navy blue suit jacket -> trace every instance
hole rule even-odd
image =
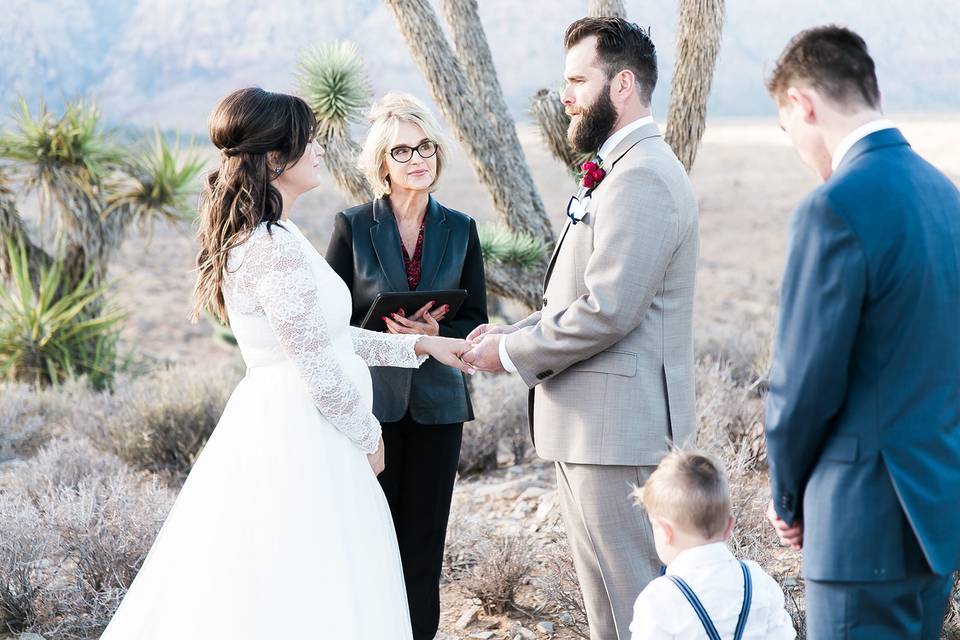
[[[908,549],[918,542],[928,565],[936,574],[947,574],[960,566],[960,193],[949,179],[913,151],[898,129],[885,129],[864,137],[851,148],[833,176],[806,198],[792,217],[790,247],[781,291],[780,314],[766,421],[772,495],[776,510],[786,522],[804,521],[803,574],[814,580],[869,581],[901,579],[909,573]]]

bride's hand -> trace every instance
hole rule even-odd
[[[385,447],[382,435],[379,441],[377,450],[371,454],[367,454],[368,460],[371,467],[375,474],[378,475],[384,471],[385,467]]]
[[[472,348],[472,344],[468,341],[450,338],[429,336],[424,336],[417,341],[415,348],[417,355],[429,355],[438,361],[472,375],[476,372],[475,368],[465,363],[460,359],[461,355]]]

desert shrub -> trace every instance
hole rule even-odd
[[[93,394],[84,380],[72,380],[53,388],[36,388],[24,383],[0,383],[0,461],[18,457],[27,457],[33,453],[50,438],[63,432],[67,420],[76,407],[87,403]]]
[[[477,600],[487,613],[503,612],[516,605],[517,590],[529,577],[535,565],[534,550],[531,540],[523,534],[503,533],[488,527],[475,527],[473,537],[462,549],[461,569],[454,574],[457,586],[467,595]]]
[[[78,490],[82,483],[91,478],[103,481],[124,471],[127,467],[118,457],[95,447],[88,439],[82,436],[54,439],[47,444],[32,458],[19,466],[15,473],[15,486],[35,502],[63,490]]]
[[[758,393],[766,391],[769,372],[772,362],[772,352],[775,321],[773,307],[759,318],[755,316],[736,318],[728,323],[713,323],[698,335],[697,350],[697,359],[728,363],[731,378],[737,385],[748,388]]]
[[[174,493],[146,476],[134,474],[117,459],[106,455],[81,440],[66,443],[52,442],[39,455],[8,470],[0,480],[0,540],[0,625],[12,631],[34,631],[50,638],[89,638],[103,630],[139,569],[174,500]],[[66,469],[55,469],[61,463]]]
[[[479,373],[471,377],[471,395],[476,419],[465,424],[459,470],[462,476],[486,471],[497,467],[497,453],[502,447],[510,452],[516,465],[527,460],[531,446],[528,428],[527,405],[527,388],[511,376]]]
[[[98,446],[116,455],[134,468],[167,473],[181,479],[186,475],[216,425],[240,373],[229,366],[213,370],[181,367],[168,367],[156,370],[142,377],[119,380],[113,393],[106,394],[79,418],[78,430],[87,434]]]
[[[541,558],[541,572],[533,581],[538,593],[538,598],[542,603],[539,615],[548,614],[553,622],[559,627],[570,631],[580,638],[590,638],[585,607],[571,553],[565,540],[561,540],[543,550]]]
[[[735,462],[737,466],[762,469],[766,462],[766,452],[763,429],[764,409],[763,399],[736,382],[731,366],[724,362],[707,359],[698,362],[696,370],[696,404],[698,428],[698,445],[702,448],[712,451],[722,459]]]
[[[38,603],[52,579],[51,572],[45,565],[54,545],[54,539],[38,509],[24,495],[0,490],[0,583],[0,629],[14,633],[31,628],[38,620]]]

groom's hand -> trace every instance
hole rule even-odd
[[[474,340],[474,345],[472,349],[461,356],[463,361],[468,364],[479,370],[490,372],[499,372],[504,371],[499,354],[499,343],[503,336],[503,333],[496,333],[488,332],[480,338]]]
[[[802,521],[797,521],[790,525],[780,518],[775,509],[772,498],[768,506],[767,515],[768,519],[773,526],[780,541],[783,546],[788,546],[797,551],[802,550],[803,542],[803,525]]]
[[[481,324],[468,334],[466,338],[469,341],[475,341],[487,334],[506,334],[511,333],[517,329],[509,325]]]

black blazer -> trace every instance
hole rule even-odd
[[[336,214],[334,229],[325,258],[351,290],[353,307],[351,321],[355,327],[361,323],[378,293],[409,291],[402,255],[402,245],[388,197],[351,208]],[[430,196],[425,222],[419,291],[454,289],[465,289],[468,293],[466,301],[453,319],[440,321],[440,336],[464,338],[477,326],[487,322],[486,288],[482,255],[476,224],[469,216],[441,205]],[[411,419],[423,424],[449,424],[472,420],[474,416],[464,375],[459,371],[430,359],[418,370],[387,367],[371,367],[374,394],[373,413],[382,422],[400,421],[409,410]]]

